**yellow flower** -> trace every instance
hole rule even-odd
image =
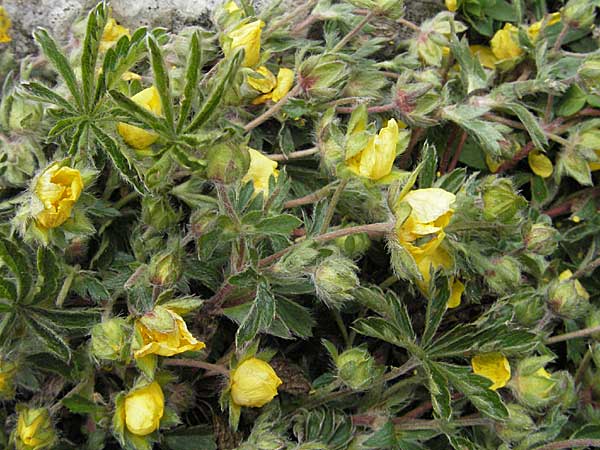
[[[240,10],[239,6],[233,1],[229,1],[223,5],[224,10],[229,13],[232,13],[237,11]]]
[[[382,128],[376,136],[372,136],[363,150],[345,161],[351,171],[363,177],[373,180],[378,180],[390,174],[396,155],[396,148],[399,137],[399,130],[398,125],[395,119],[390,119],[386,126]]]
[[[99,52],[106,52],[110,48],[114,46],[122,36],[130,37],[130,33],[128,28],[118,25],[114,18],[109,18],[104,28],[99,47]]]
[[[465,289],[464,284],[460,280],[454,279],[452,283],[450,296],[447,303],[447,308],[451,309],[460,306],[461,302],[462,295]]]
[[[130,392],[125,398],[124,405],[125,424],[130,432],[135,435],[142,436],[148,435],[158,429],[162,417],[164,413],[164,395],[160,386],[155,380],[147,386]]]
[[[127,144],[136,149],[141,150],[146,148],[153,144],[159,137],[156,133],[131,125],[122,122],[117,124],[117,130]],[[155,86],[153,86],[139,92],[130,99],[135,103],[157,115],[162,115],[162,110],[159,93]]]
[[[273,175],[276,179],[278,175],[277,163],[261,153],[253,149],[249,149],[250,159],[250,166],[246,175],[242,178],[242,182],[246,183],[252,181],[255,193],[264,193],[265,195],[268,193],[270,176]]]
[[[553,166],[552,162],[545,154],[538,150],[532,150],[528,155],[528,162],[531,169],[535,174],[543,178],[547,178],[551,176],[553,172]]]
[[[7,13],[5,9],[0,5],[0,43],[7,43],[12,41],[9,31],[12,25],[11,20]]]
[[[573,286],[574,284],[576,294],[585,299],[589,301],[590,295],[587,291],[579,281],[576,277],[573,281]],[[567,269],[559,274],[559,281],[564,282],[569,280],[574,276],[571,270]],[[579,219],[576,215],[573,219]],[[577,223],[580,220],[573,220]]]
[[[494,69],[497,59],[490,47],[481,45],[471,45],[469,48],[472,54],[478,58],[480,63],[482,66],[490,69]]]
[[[457,0],[445,0],[445,4],[447,9],[452,12],[455,12],[458,8],[458,4]]]
[[[142,78],[140,75],[130,71],[127,71],[122,74],[121,78],[123,81],[127,81],[136,80],[138,81],[142,79]]]
[[[46,229],[54,228],[60,226],[70,217],[72,209],[79,198],[83,189],[83,183],[81,175],[78,170],[67,167],[61,167],[57,164],[53,164],[46,169],[39,177],[35,186],[34,192],[43,205],[43,210],[37,214],[36,219],[39,226]]]
[[[491,40],[490,42],[492,51],[495,57],[499,60],[508,60],[517,58],[523,54],[523,50],[518,43],[518,28],[507,22],[502,29],[498,30]]]
[[[189,331],[185,322],[181,316],[169,309],[161,306],[156,306],[153,311],[145,315],[137,321],[135,326],[136,340],[134,343],[134,357],[137,359],[152,354],[163,356],[171,356],[188,351],[196,351],[205,348],[205,344],[194,337]]]
[[[505,161],[494,159],[496,158],[490,157],[487,153],[485,156],[485,161],[490,171],[490,172],[495,173],[497,172],[504,162]]]
[[[226,58],[233,54],[239,49],[245,49],[245,54],[242,64],[245,67],[253,67],[259,62],[260,56],[260,51],[261,29],[265,24],[260,20],[255,21],[239,26],[225,36],[222,48]]]
[[[249,85],[256,90],[264,94],[271,92],[277,84],[277,80],[274,74],[265,66],[261,66],[256,69],[256,73],[262,76],[262,78],[254,77],[251,75],[249,75],[247,80]]]
[[[255,407],[261,407],[272,400],[278,394],[277,389],[282,383],[281,379],[277,375],[271,366],[265,361],[255,358],[250,358],[240,364],[231,374],[231,394],[233,402],[238,406]]]
[[[530,25],[527,31],[529,37],[532,41],[536,40],[541,30],[545,20],[540,20]],[[554,12],[549,15],[546,22],[545,26],[548,27],[560,22],[561,16],[561,12]]]
[[[251,83],[249,78],[249,83],[250,85],[264,94],[258,97],[252,101],[252,104],[262,104],[269,100],[277,102],[287,94],[292,87],[295,75],[293,70],[285,68],[280,68],[276,80],[272,73],[263,66],[257,70],[259,71],[263,68],[273,77],[274,83],[270,89],[266,90],[262,90]],[[261,86],[264,89],[268,88],[270,84],[268,80],[259,80],[263,82]]]
[[[50,448],[56,439],[56,434],[53,428],[49,414],[49,412],[46,408],[30,409],[25,407],[21,407],[19,413],[17,424],[17,449],[22,450],[33,450]]]
[[[506,357],[500,353],[496,352],[473,356],[472,361],[471,360],[473,371],[474,373],[489,379],[494,383],[488,389],[496,390],[505,386],[511,378],[511,370],[510,365]]]

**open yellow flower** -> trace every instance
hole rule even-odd
[[[99,47],[99,52],[106,52],[110,48],[114,46],[122,36],[130,37],[130,33],[129,29],[118,24],[114,18],[109,18],[104,28]]]
[[[16,442],[18,450],[31,450],[51,448],[56,440],[56,434],[52,425],[48,409],[44,408],[31,409],[26,407],[20,407],[17,425]]]
[[[265,66],[260,66],[254,72],[262,77],[253,76],[252,74],[248,76],[247,81],[250,86],[256,90],[264,94],[269,93],[274,89],[277,84],[277,80],[274,74]]]
[[[506,386],[511,377],[511,370],[509,362],[505,356],[498,352],[493,352],[474,356],[471,361],[473,370],[474,373],[489,379],[494,383],[488,389],[495,390]]]
[[[269,189],[269,180],[272,174],[276,179],[279,173],[276,168],[278,164],[260,152],[253,149],[249,149],[250,159],[250,164],[247,174],[242,178],[242,182],[246,183],[251,181],[253,184],[255,193],[259,193],[261,192],[266,195]]]
[[[169,309],[161,306],[156,306],[153,311],[145,315],[136,321],[135,330],[134,355],[136,359],[152,354],[163,356],[171,356],[188,351],[196,351],[205,348],[205,344],[194,337],[189,331],[185,322],[182,317]]]
[[[164,413],[164,394],[159,384],[155,381],[147,386],[130,392],[125,398],[124,403],[124,407],[125,423],[129,431],[134,435],[143,436],[150,434],[159,428],[160,421]]]
[[[38,178],[34,189],[34,193],[43,205],[43,210],[37,214],[36,219],[39,226],[45,229],[55,228],[60,226],[70,217],[73,207],[79,198],[83,189],[83,183],[81,175],[78,170],[67,167],[61,167],[57,164],[53,164],[47,168]]]
[[[396,149],[399,138],[399,129],[398,124],[395,119],[390,119],[385,127],[382,128],[376,136],[372,136],[363,150],[346,160],[346,164],[351,171],[363,177],[373,180],[378,180],[390,174],[392,170],[394,161],[396,157]]]
[[[287,94],[292,87],[295,75],[293,70],[286,68],[280,68],[276,80],[274,75],[263,66],[261,66],[257,71],[264,69],[271,75],[262,80],[258,80],[262,82],[259,87],[258,83],[252,84],[249,77],[249,84],[256,89],[264,93],[252,101],[253,104],[262,104],[269,100],[277,102]],[[271,89],[266,90],[269,86]],[[274,80],[274,85],[272,82]]]
[[[532,150],[528,155],[528,162],[531,169],[535,174],[543,178],[547,178],[551,176],[553,172],[553,166],[552,162],[545,154],[538,150]]]
[[[482,66],[490,69],[494,69],[497,59],[490,47],[481,45],[470,45],[469,48],[472,54],[477,57],[479,61]]]
[[[527,31],[529,37],[533,42],[537,39],[544,23],[544,20],[540,20],[530,25]],[[549,15],[544,26],[548,27],[560,22],[561,16],[561,12],[554,12]]]
[[[497,31],[490,42],[492,51],[495,57],[499,60],[508,60],[520,57],[523,53],[523,49],[519,46],[518,37],[518,28],[509,23],[506,23],[503,28]]]
[[[272,400],[278,394],[277,388],[283,383],[271,366],[266,362],[257,358],[250,358],[240,364],[236,369],[232,371],[230,384],[232,400],[237,406],[254,407],[261,407]]]
[[[132,147],[139,150],[145,149],[154,143],[159,138],[158,134],[135,126],[120,122],[117,126],[117,130],[125,142]],[[131,98],[135,103],[157,115],[162,115],[162,110],[160,96],[155,86],[150,86],[152,87],[142,90]]]
[[[0,4],[0,43],[8,43],[12,41],[9,31],[12,25],[12,22],[5,9]]]
[[[242,63],[243,67],[252,67],[258,64],[260,58],[261,28],[265,25],[260,19],[237,27],[226,35],[223,41],[222,49],[226,57],[234,54],[239,49],[245,49],[244,59]]]

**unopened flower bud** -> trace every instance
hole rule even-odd
[[[600,326],[600,309],[594,309],[587,314],[585,320],[585,324],[586,328],[592,328]],[[600,331],[591,335],[596,341],[600,341]]]
[[[258,358],[251,358],[244,361],[236,368],[232,371],[230,383],[231,395],[233,401],[237,406],[254,407],[261,407],[272,400],[278,394],[277,389],[283,382],[268,363]]]
[[[351,235],[338,238],[334,240],[335,245],[341,250],[343,254],[349,258],[354,259],[358,258],[368,251],[371,245],[371,241],[367,233],[359,233]],[[352,224],[348,224],[347,226],[352,226]]]
[[[307,58],[300,67],[299,72],[299,81],[304,90],[308,92],[310,96],[321,100],[325,100],[331,98],[337,94],[348,77],[348,69],[346,63],[339,59],[336,59],[333,55],[329,56],[323,56],[319,55]]]
[[[43,151],[40,146],[33,137],[27,136],[13,137],[15,136],[7,137],[0,135],[0,171],[2,174],[0,178],[0,187],[21,187],[29,183],[39,166],[46,164]]]
[[[536,223],[530,227],[524,239],[527,249],[532,252],[537,254],[546,256],[551,254],[556,250],[559,236],[558,232],[553,226],[540,223]]]
[[[526,200],[521,196],[517,194],[510,180],[505,178],[498,178],[488,183],[484,186],[482,195],[484,204],[483,213],[485,220],[490,221],[498,221],[504,223],[509,223],[514,221],[517,213],[527,205]]]
[[[562,16],[568,25],[574,28],[586,28],[593,24],[595,17],[595,5],[593,1],[589,0],[569,0],[562,10]]]
[[[530,357],[523,360],[518,364],[516,373],[511,381],[510,385],[516,397],[521,404],[526,407],[536,409],[543,408],[555,400],[558,394],[557,389],[558,383],[549,372],[545,370],[544,365],[549,361],[549,357]]]
[[[519,442],[536,429],[536,425],[525,408],[515,403],[511,403],[506,405],[509,415],[507,420],[503,422],[498,422],[496,426],[496,431],[501,439],[506,442]]]
[[[125,424],[129,432],[137,436],[144,436],[153,432],[159,428],[161,419],[164,414],[164,394],[159,384],[155,381],[144,387],[136,389],[128,393],[125,398],[123,408],[124,408]]]
[[[544,298],[527,290],[525,292],[519,293],[511,298],[511,303],[514,309],[514,317],[519,323],[525,326],[532,326],[538,323],[544,315],[546,310]]]
[[[588,92],[596,94],[600,93],[600,57],[596,56],[586,58],[578,70],[578,76]]]
[[[331,256],[322,261],[314,273],[313,278],[317,295],[321,300],[331,308],[337,309],[352,298],[352,292],[359,284],[359,280],[356,274],[357,268],[352,261],[346,258],[338,256]]]
[[[228,184],[242,178],[247,172],[250,166],[250,156],[247,148],[243,145],[235,145],[231,143],[221,143],[210,148],[207,155],[207,161],[206,174],[207,178],[220,183]]]
[[[485,272],[485,279],[489,286],[494,292],[501,293],[509,293],[514,287],[519,285],[521,281],[521,269],[517,260],[510,256],[502,256],[504,257],[494,258],[488,263]]]
[[[142,221],[147,224],[153,227],[158,231],[163,231],[177,223],[181,214],[176,212],[165,197],[161,196],[156,197],[152,196],[145,196],[142,202]]]
[[[121,318],[111,318],[95,325],[92,329],[91,334],[91,351],[93,356],[98,360],[121,361],[125,360],[129,352],[129,348],[128,343],[130,338],[131,330],[126,320]]]
[[[43,112],[41,104],[28,101],[17,95],[9,94],[3,102],[2,107],[3,119],[2,121],[4,126],[10,130],[14,131],[35,130],[41,119]]]
[[[589,294],[577,279],[573,278],[571,270],[565,270],[559,276],[550,286],[548,292],[548,302],[549,306],[553,312],[562,317],[570,319],[577,319],[582,317],[589,311]]]
[[[557,391],[559,394],[558,402],[561,406],[561,409],[565,410],[574,407],[578,401],[578,397],[573,377],[568,371],[559,371],[552,376],[557,380]]]
[[[150,282],[154,285],[161,286],[170,285],[177,282],[181,276],[183,262],[181,252],[177,249],[158,254],[153,257],[150,263]]]
[[[16,449],[19,450],[40,450],[53,448],[53,446],[56,442],[57,436],[51,421],[49,412],[47,408],[36,408],[38,409],[29,408],[23,405],[17,406],[18,418],[16,432],[14,436]]]
[[[381,374],[382,368],[378,366],[370,353],[365,349],[357,347],[345,351],[338,356],[335,361],[338,376],[343,383],[352,389],[359,390],[371,385],[374,378]]]

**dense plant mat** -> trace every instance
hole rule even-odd
[[[600,60],[596,24],[597,1],[448,0],[445,9],[419,25],[404,19],[404,6],[397,0],[272,2],[259,12],[247,1],[225,3],[215,11],[210,27],[191,26],[175,34],[163,29],[129,30],[112,18],[109,5],[101,2],[73,27],[70,42],[59,43],[42,28],[33,32],[41,54],[15,61],[8,50],[11,20],[0,6],[0,75],[3,79],[0,119],[0,410],[2,447],[19,449],[443,449],[553,449],[600,447],[600,310],[598,306],[600,251],[597,174],[600,164]]]

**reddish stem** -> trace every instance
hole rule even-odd
[[[498,169],[496,173],[501,173],[512,168],[517,165],[519,161],[527,156],[534,148],[534,142],[528,142],[520,151],[516,153],[512,160],[503,163]]]
[[[397,105],[394,103],[382,105],[377,106],[369,107],[367,109],[367,113],[378,113],[387,112],[396,109]],[[349,107],[336,107],[337,112],[344,114],[351,114],[356,108],[356,106]]]
[[[453,126],[447,142],[446,147],[443,153],[442,161],[440,163],[440,172],[442,175],[446,173],[448,164],[449,163],[451,150],[457,135],[457,127]]]
[[[461,154],[467,139],[468,135],[466,131],[463,131],[460,140],[456,149],[452,160],[448,168],[448,172],[452,172],[456,167],[458,163]]]

